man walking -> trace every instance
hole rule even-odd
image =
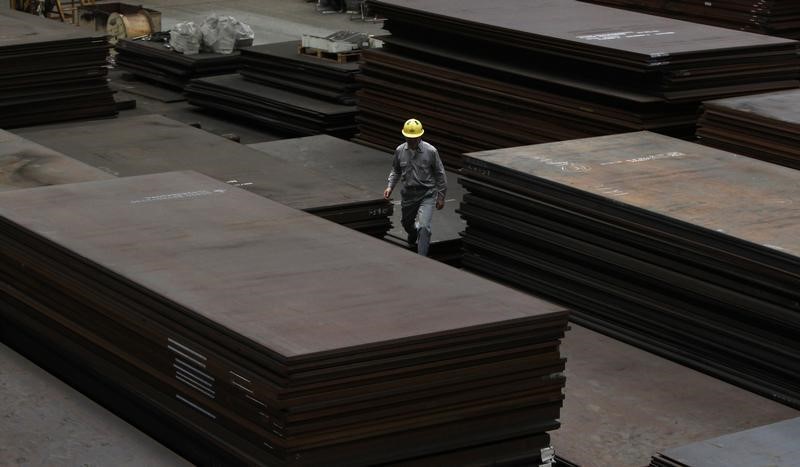
[[[388,200],[398,182],[402,182],[401,191],[402,225],[408,236],[409,246],[417,245],[417,250],[420,255],[427,256],[431,237],[431,222],[434,205],[438,211],[444,207],[447,184],[445,171],[437,150],[434,146],[421,140],[424,130],[420,121],[412,118],[405,122],[402,132],[406,142],[398,146],[395,152],[392,168],[388,180],[388,186],[384,192],[384,198]]]

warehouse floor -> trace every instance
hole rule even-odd
[[[189,465],[166,448],[46,372],[5,345],[0,344],[0,417],[2,429],[0,433],[0,466],[22,465],[26,466],[65,465],[170,466]]]
[[[583,466],[642,467],[659,450],[761,425],[800,415],[794,410],[573,324],[563,344],[564,355],[568,358],[566,400],[562,416],[562,428],[552,435],[557,454]],[[0,465],[175,465],[181,461],[167,450],[114,416],[37,368],[5,346],[0,346],[0,450]],[[254,27],[257,44],[297,39],[301,33],[324,34],[346,29],[379,34],[380,24],[351,20],[347,14],[319,14],[313,4],[300,0],[231,0],[224,2],[208,2],[188,0],[153,0],[143,3],[146,7],[161,11],[163,29],[185,20],[201,21],[208,14],[232,15]],[[244,144],[272,140],[280,137],[263,128],[200,111],[184,102],[166,102],[122,90],[117,96],[137,100],[137,109],[122,112],[121,116],[157,113],[185,122],[199,122],[204,129],[219,134],[236,133]],[[458,202],[459,191],[454,190],[454,196],[441,219],[449,219],[438,230],[454,236],[462,223],[454,212]],[[116,75],[117,85],[126,85]]]

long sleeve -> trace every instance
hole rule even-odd
[[[446,196],[447,188],[447,178],[445,170],[443,164],[437,150],[435,153],[435,162],[434,173],[435,183],[437,194],[439,199],[444,200]]]
[[[388,188],[393,189],[397,184],[400,178],[401,174],[399,159],[397,151],[396,150],[393,160],[392,164],[392,168],[388,177]]]

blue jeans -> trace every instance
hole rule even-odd
[[[436,192],[431,189],[413,189],[403,189],[401,193],[402,199],[401,205],[402,213],[401,223],[408,236],[408,241],[410,245],[417,244],[417,252],[423,256],[427,256],[430,244],[431,234],[431,222],[436,200]]]

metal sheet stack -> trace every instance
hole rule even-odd
[[[515,0],[498,4],[469,0],[455,4],[446,0],[373,0],[368,5],[387,20],[384,27],[391,32],[383,50],[364,52],[359,97],[359,141],[388,149],[400,124],[411,115],[421,119],[429,130],[428,139],[440,149],[449,165],[458,166],[462,152],[647,129],[675,135],[690,136],[700,101],[740,94],[796,87],[800,62],[795,41],[728,30],[567,0]]]
[[[787,467],[797,466],[800,458],[800,445],[797,441],[800,437],[800,417],[780,422],[679,447],[665,450],[653,457],[649,467],[750,467],[754,466]]]
[[[800,195],[800,171],[649,132],[625,134],[467,154],[461,181],[467,191],[460,211],[466,220],[464,266],[569,305],[576,322],[701,370],[791,406],[800,407],[800,226],[795,220],[799,213],[796,201]]]
[[[147,115],[60,129],[22,131],[24,137],[117,176],[132,176],[178,170],[195,170],[224,182],[239,186],[260,195],[371,235],[382,236],[391,228],[392,205],[381,197],[381,193],[369,191],[297,164],[278,159],[229,140],[158,115]]]
[[[391,462],[430,465],[515,461],[538,465],[550,431],[556,428],[564,381],[558,348],[568,314],[556,306],[386,244],[193,172],[178,172],[0,193],[0,259],[0,311],[2,318],[47,340],[60,354],[100,373],[124,392],[205,441],[204,448],[212,447],[247,465],[365,465]]]
[[[304,136],[324,133],[346,138],[352,136],[356,128],[355,123],[356,107],[325,101],[314,97],[297,94],[293,92],[252,82],[237,74],[224,75],[193,80],[186,89],[187,99],[190,103],[198,106],[223,112],[261,123],[270,129],[292,136]]]
[[[355,79],[360,70],[358,62],[339,63],[333,60],[323,59],[298,52],[302,41],[288,41],[245,48],[242,52],[242,67],[238,72],[247,79],[262,84],[292,91],[345,105],[355,105],[355,92],[358,87]]]
[[[68,157],[60,153],[14,134],[0,130],[0,191],[4,191],[41,186],[55,185],[109,179],[114,177],[103,171]]]
[[[80,30],[74,27],[16,11],[6,10],[0,12],[0,128],[10,128],[85,118],[96,118],[117,115],[112,92],[108,85],[106,64],[109,48],[107,37]]]
[[[392,162],[392,154],[327,135],[316,135],[307,137],[277,140],[247,145],[272,157],[305,167],[311,170],[325,173],[330,177],[374,193],[382,193],[386,186]]]
[[[195,80],[186,88],[188,101],[195,105],[220,111],[262,123],[270,128],[291,136],[305,136],[319,134],[329,134],[348,139],[355,133],[357,108],[353,105],[354,80],[358,70],[358,63],[339,64],[331,60],[300,54],[299,40],[279,43],[250,47],[242,50],[243,66],[239,73]]]
[[[587,2],[622,8],[689,21],[758,33],[773,35],[796,39],[800,39],[800,4],[793,0],[718,0],[711,2],[696,0],[581,0]]]
[[[240,64],[240,55],[237,51],[231,54],[204,53],[184,55],[166,47],[164,43],[150,41],[123,39],[116,43],[116,63],[118,67],[138,77],[174,88],[183,89],[188,85],[191,79],[231,73],[236,71]]]
[[[698,124],[697,134],[699,141],[703,144],[794,168],[800,170],[800,90],[784,91],[717,100],[704,103],[704,110]]]

